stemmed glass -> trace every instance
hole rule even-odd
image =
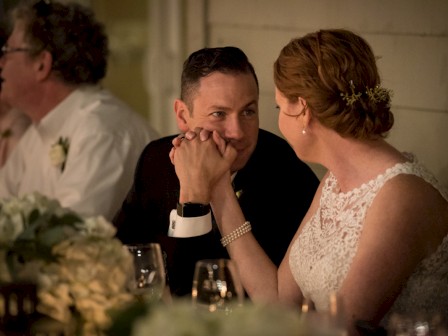
[[[210,312],[223,312],[228,315],[236,308],[242,306],[244,299],[244,291],[235,265],[230,259],[209,259],[196,262],[192,292],[192,296],[193,304],[196,308],[206,310]]]
[[[132,253],[134,260],[134,271],[129,280],[129,290],[135,295],[138,300],[147,301],[158,301],[162,296],[165,286],[165,270],[160,245],[157,243],[147,243],[149,244],[133,245],[126,245],[126,248]]]
[[[326,310],[322,311],[316,311],[313,303],[310,299],[304,298],[302,303],[301,314],[305,327],[308,329],[310,334],[334,336],[345,336],[347,333],[345,326],[344,311],[342,299],[336,292],[331,292],[328,298],[328,306]]]
[[[432,314],[425,312],[412,312],[414,313],[403,314],[393,313],[390,317],[388,325],[388,335],[395,336],[412,336],[416,335],[420,336],[439,335],[448,335],[448,317],[436,313]]]

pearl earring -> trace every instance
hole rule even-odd
[[[305,135],[306,133],[305,127],[302,131],[302,135]]]

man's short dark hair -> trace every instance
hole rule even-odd
[[[237,47],[227,46],[228,47],[208,48],[203,48],[191,54],[183,64],[183,70],[181,78],[181,98],[191,109],[192,98],[199,85],[200,79],[209,75],[215,72],[220,72],[226,74],[252,74],[258,87],[258,80],[254,68],[243,51]]]

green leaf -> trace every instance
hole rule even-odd
[[[28,219],[28,223],[30,223],[30,224],[35,222],[41,215],[40,211],[38,209],[34,209],[34,211],[33,209],[29,215]]]
[[[137,318],[146,314],[150,309],[149,304],[142,302],[138,301],[126,309],[118,311],[112,312],[111,315],[113,320],[113,324],[109,329],[105,331],[105,335],[110,336],[132,335],[132,327],[134,322]]]

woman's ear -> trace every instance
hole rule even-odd
[[[298,100],[299,108],[300,108],[302,113],[304,113],[307,108],[307,103],[305,99],[301,97],[299,97]]]
[[[176,120],[178,127],[179,128],[181,132],[187,132],[189,129],[188,125],[188,121],[190,118],[190,112],[188,108],[186,103],[180,99],[176,99],[174,103],[174,111],[176,115]]]
[[[301,107],[303,115],[302,121],[303,119],[303,128],[304,130],[308,129],[312,116],[311,111],[305,99],[301,97],[299,97],[298,100],[298,102]]]

